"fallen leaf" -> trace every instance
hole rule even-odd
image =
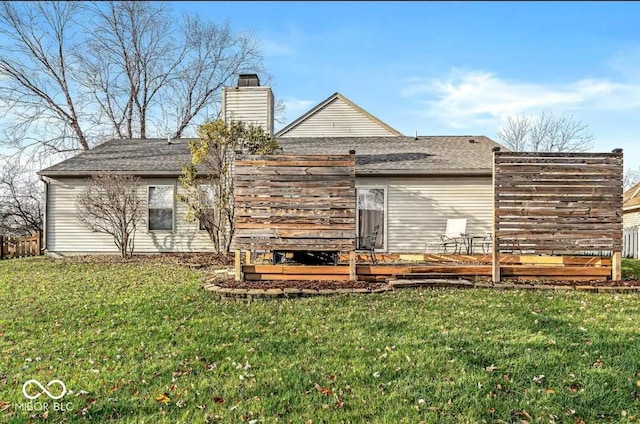
[[[554,390],[550,388],[546,388],[545,391],[546,394],[553,394],[554,392]]]
[[[213,399],[213,401],[220,404],[224,403],[224,399],[222,397],[214,396]]]
[[[46,411],[42,414],[42,418],[45,419],[47,419],[49,415],[49,411],[48,410]]]
[[[314,387],[315,387],[317,391],[325,395],[331,395],[332,393],[331,389],[324,387],[321,386],[316,383]]]
[[[8,402],[3,401],[1,402],[0,403],[0,412],[2,412],[6,410],[11,406]]]
[[[495,413],[495,409],[491,407],[489,409],[488,407],[488,412],[491,413]]]
[[[166,394],[163,394],[159,395],[155,398],[157,402],[164,403],[166,404],[170,402],[170,398],[165,395]]]
[[[490,365],[486,367],[485,368],[486,371],[491,372],[495,371],[498,368],[493,364]]]
[[[580,385],[576,384],[572,384],[566,388],[573,393],[577,392],[581,387]]]
[[[600,368],[605,364],[603,362],[599,357],[593,365],[593,367]]]

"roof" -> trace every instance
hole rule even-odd
[[[356,150],[356,172],[360,175],[374,175],[431,174],[456,174],[460,175],[479,174],[492,175],[493,160],[492,151],[493,147],[503,147],[486,136],[432,136],[404,137],[356,137],[322,138],[283,138],[278,140],[284,154],[344,154],[351,150]]]
[[[348,154],[351,149],[356,151],[356,174],[361,175],[406,175],[410,174],[491,175],[492,169],[492,148],[500,145],[485,136],[452,136],[388,137],[334,137],[278,138],[283,154]],[[179,175],[183,164],[190,163],[191,157],[188,148],[188,139],[172,140],[170,145],[166,139],[113,139],[78,155],[40,171],[39,175],[50,176],[86,176],[102,171],[133,173],[137,175]]]
[[[189,139],[174,139],[169,142],[165,139],[113,139],[40,171],[39,175],[50,176],[86,176],[101,172],[134,173],[138,175],[179,175],[183,164],[191,162],[191,156],[188,146]]]
[[[623,193],[623,209],[627,210],[640,208],[640,183],[638,183]]]
[[[402,136],[402,133],[393,128],[381,120],[365,110],[341,94],[336,92],[301,116],[286,126],[275,134],[275,137],[280,137],[284,135],[302,124],[308,119],[318,113],[331,103],[337,100],[340,100],[347,104],[380,126],[397,136]]]

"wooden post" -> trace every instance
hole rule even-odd
[[[241,251],[242,250],[239,249],[235,250],[235,281],[242,281],[242,272],[241,255]]]
[[[356,281],[357,279],[356,258],[356,254],[355,250],[351,250],[349,254],[349,280],[352,281]]]
[[[493,153],[492,191],[493,203],[492,232],[492,281],[495,283],[499,283],[501,278],[500,273],[500,261],[498,249],[498,238],[496,237],[497,225],[497,214],[496,207],[497,209],[496,186],[496,155],[500,148],[496,146],[492,149]]]
[[[617,282],[621,281],[622,277],[621,270],[621,256],[622,258],[621,252],[614,252],[612,258],[612,281],[617,281]]]
[[[245,265],[249,265],[251,262],[251,251],[249,250],[248,249],[245,253]]]
[[[0,234],[0,259],[3,259],[4,255],[4,236]]]

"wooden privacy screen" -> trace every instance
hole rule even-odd
[[[521,153],[495,152],[494,158],[495,222],[495,252],[529,251],[533,253],[578,254],[586,252],[620,252],[622,248],[622,184],[623,160],[621,150],[613,153]]]
[[[320,155],[286,156],[278,155],[266,156],[238,155],[234,163],[235,181],[234,185],[235,207],[234,223],[236,228],[234,248],[248,250],[321,251],[351,251],[355,249],[355,213],[356,201],[355,178],[355,155]]]

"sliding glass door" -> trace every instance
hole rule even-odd
[[[385,249],[385,235],[386,189],[381,187],[379,188],[359,187],[357,190],[357,220],[359,248],[362,247],[362,242],[376,230],[377,236],[374,243],[376,249]]]

